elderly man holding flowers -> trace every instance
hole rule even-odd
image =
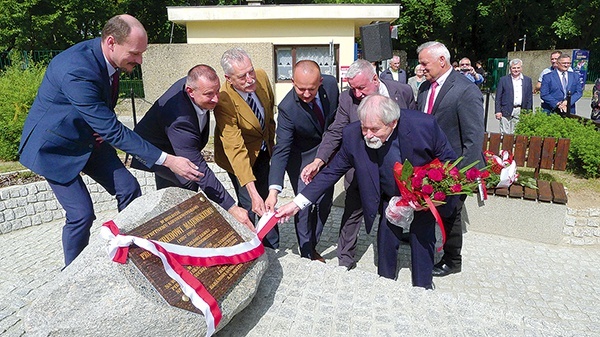
[[[356,172],[364,214],[365,224],[370,231],[377,213],[383,213],[392,197],[401,195],[396,179],[394,168],[397,163],[402,163],[406,160],[416,167],[425,165],[439,158],[440,162],[456,161],[456,156],[445,135],[436,122],[434,117],[414,110],[400,110],[394,101],[384,96],[373,94],[363,99],[358,108],[360,121],[352,123],[344,128],[341,148],[328,166],[315,176],[314,180],[291,202],[278,209],[276,214],[284,221],[317,200],[324,190],[336,183],[349,169],[354,168]],[[410,231],[411,260],[412,282],[413,286],[429,289],[433,288],[432,275],[436,239],[434,215],[422,207],[415,212]],[[378,275],[388,278],[395,279],[397,275],[397,256],[401,236],[402,228],[390,223],[385,216],[381,216],[377,236]],[[447,204],[436,208],[440,213],[444,213],[446,207],[452,209],[452,196],[444,199]]]

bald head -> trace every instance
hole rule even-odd
[[[303,60],[298,62],[297,62],[294,68],[293,77],[292,81],[294,85],[294,89],[299,98],[305,103],[309,103],[313,101],[318,93],[318,89],[322,82],[322,77],[320,72],[320,68],[317,63],[311,60]]]

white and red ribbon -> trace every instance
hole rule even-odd
[[[112,220],[103,224],[100,230],[100,236],[104,239],[109,241],[107,249],[109,257],[114,261],[123,264],[127,261],[129,246],[133,244],[153,254],[161,259],[165,272],[178,283],[184,295],[190,298],[191,303],[204,314],[207,326],[207,337],[214,333],[222,317],[217,301],[208,291],[201,282],[186,269],[184,265],[209,267],[219,265],[245,263],[253,260],[264,254],[263,237],[277,224],[278,218],[272,214],[264,215],[259,223],[258,232],[250,241],[227,247],[209,248],[201,248],[184,246],[120,234],[119,228]]]

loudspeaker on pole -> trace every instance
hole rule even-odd
[[[362,42],[363,58],[371,62],[377,62],[392,58],[392,46],[389,22],[382,22],[366,25],[360,27],[360,33]]]

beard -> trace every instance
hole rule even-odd
[[[364,139],[366,146],[372,149],[378,149],[382,147],[383,143],[380,138],[376,137],[368,138],[365,136]]]

